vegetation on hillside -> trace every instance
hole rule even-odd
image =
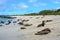
[[[25,15],[60,15],[60,9],[56,9],[58,10],[43,10],[38,13],[36,13],[24,14]]]

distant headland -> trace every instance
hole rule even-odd
[[[0,18],[11,18],[12,19],[17,17],[13,17],[6,15],[0,15]]]

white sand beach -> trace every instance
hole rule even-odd
[[[17,17],[17,19],[21,20],[16,22],[18,23],[12,23],[8,25],[3,25],[5,26],[0,27],[0,40],[60,40],[60,15],[49,15],[45,16],[44,17],[42,16],[11,16],[13,17]],[[37,32],[42,30],[46,28],[48,28],[52,31],[51,32],[45,35],[35,35],[36,32],[37,34]],[[26,24],[33,24],[30,26],[26,26],[17,24],[22,20],[30,20],[26,22],[23,23]],[[53,20],[50,22],[45,23],[45,26],[43,27],[37,27],[38,25],[42,23],[43,20]],[[27,29],[20,29],[21,27],[25,27]]]

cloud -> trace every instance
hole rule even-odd
[[[17,9],[17,5],[16,4],[12,4],[11,7],[13,9]]]
[[[30,4],[31,3],[37,2],[37,0],[29,0]]]
[[[5,11],[6,9],[5,3],[6,4],[8,0],[0,0],[0,11]]]
[[[11,7],[14,9],[20,9],[18,8],[25,9],[29,7],[29,6],[24,3],[20,3],[16,4],[12,4]]]
[[[47,6],[47,4],[45,3],[35,3],[34,6],[38,7],[43,6]]]
[[[8,0],[0,0],[0,5],[5,4],[6,4]]]
[[[60,9],[60,7],[55,8],[58,9]]]
[[[24,3],[19,3],[18,6],[20,8],[29,8],[27,7],[29,6]]]
[[[52,0],[52,3],[56,4],[60,4],[60,1],[58,0]]]
[[[33,6],[38,7],[43,6],[47,6],[47,4],[46,3],[42,3],[37,0],[29,0],[30,4],[31,2]]]
[[[6,9],[6,7],[4,6],[2,7],[0,7],[0,11],[5,11]]]
[[[55,4],[60,4],[60,2],[58,1],[54,1]]]

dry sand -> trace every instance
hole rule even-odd
[[[9,24],[11,25],[6,25],[2,27],[0,27],[0,40],[60,40],[60,16],[58,15],[54,16],[56,15],[49,15],[48,17],[48,15],[44,17],[42,16],[14,16],[12,17],[17,17],[17,19],[21,19],[24,20],[22,19],[29,20],[28,22],[24,22],[24,24],[34,24],[31,26],[27,26],[27,27],[26,26],[22,26],[17,24],[18,22],[14,24],[14,23]],[[36,32],[37,34],[37,32],[42,30],[46,28],[50,28],[51,29],[51,33],[50,33],[46,35],[35,35]],[[43,20],[54,20],[51,22],[47,22],[45,26],[43,27],[41,27],[37,28],[37,26],[39,23],[40,25]],[[26,28],[27,29],[21,30],[20,27],[25,27],[26,27]],[[39,17],[38,19],[36,18]],[[32,18],[31,19],[31,17],[32,17]]]

